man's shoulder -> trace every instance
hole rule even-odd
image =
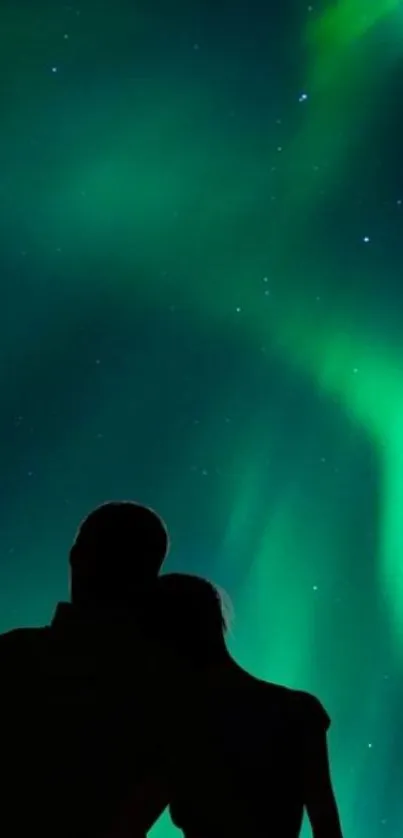
[[[42,626],[38,627],[19,627],[11,629],[5,632],[0,633],[0,646],[4,648],[30,640],[42,637],[48,632],[49,628],[48,626]]]
[[[12,629],[6,632],[0,633],[0,664],[3,665],[9,660],[19,654],[23,654],[25,650],[35,645],[41,644],[46,636],[48,631],[48,627],[24,627]]]

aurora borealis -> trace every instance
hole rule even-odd
[[[335,784],[346,838],[400,838],[403,834],[403,356],[402,320],[403,290],[403,3],[396,0],[344,0],[319,3],[197,0],[54,3],[36,0],[2,0],[0,7],[1,130],[0,216],[2,431],[0,561],[1,629],[49,621],[56,601],[67,597],[67,552],[79,520],[96,504],[112,497],[140,499],[161,511],[172,533],[169,567],[208,574],[230,593],[236,614],[230,646],[243,664],[261,676],[318,694],[333,720],[330,738]],[[166,838],[175,832],[165,818],[152,835]]]

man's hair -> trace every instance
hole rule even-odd
[[[106,502],[90,513],[80,525],[70,552],[71,580],[71,597],[73,602],[83,604],[122,604],[129,605],[141,588],[155,581],[168,551],[169,545],[168,532],[162,519],[151,509],[131,501]]]
[[[225,648],[225,636],[230,626],[232,615],[232,609],[228,596],[209,580],[193,574],[171,573],[159,577],[157,586],[158,592],[157,598],[159,613],[156,618],[162,621],[161,627],[166,641],[172,644],[177,651],[188,658],[195,666],[208,665],[221,658]]]

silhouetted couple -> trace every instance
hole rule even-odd
[[[1,686],[1,740],[2,774],[0,790],[0,833],[8,838],[142,838],[166,807],[186,838],[298,838],[305,806],[316,838],[342,838],[330,775],[326,736],[330,721],[321,704],[312,695],[261,681],[239,667],[225,648],[226,619],[220,595],[213,584],[199,577],[181,574],[158,576],[168,549],[168,535],[163,522],[153,511],[131,502],[105,504],[90,514],[80,527],[71,551],[71,603],[59,603],[50,626],[10,631],[0,636]]]

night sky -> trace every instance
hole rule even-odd
[[[396,0],[340,0],[334,3],[261,0],[85,0],[70,5],[56,0],[0,0],[0,176],[1,382],[0,629],[49,621],[57,600],[68,597],[67,554],[79,520],[96,504],[112,498],[133,498],[152,505],[164,516],[172,534],[172,549],[167,568],[208,574],[229,592],[236,613],[229,645],[237,657],[257,675],[318,694],[331,716],[330,747],[343,827],[348,838],[401,838],[403,831],[403,167],[403,3]],[[152,834],[164,838],[176,833],[165,818]]]

